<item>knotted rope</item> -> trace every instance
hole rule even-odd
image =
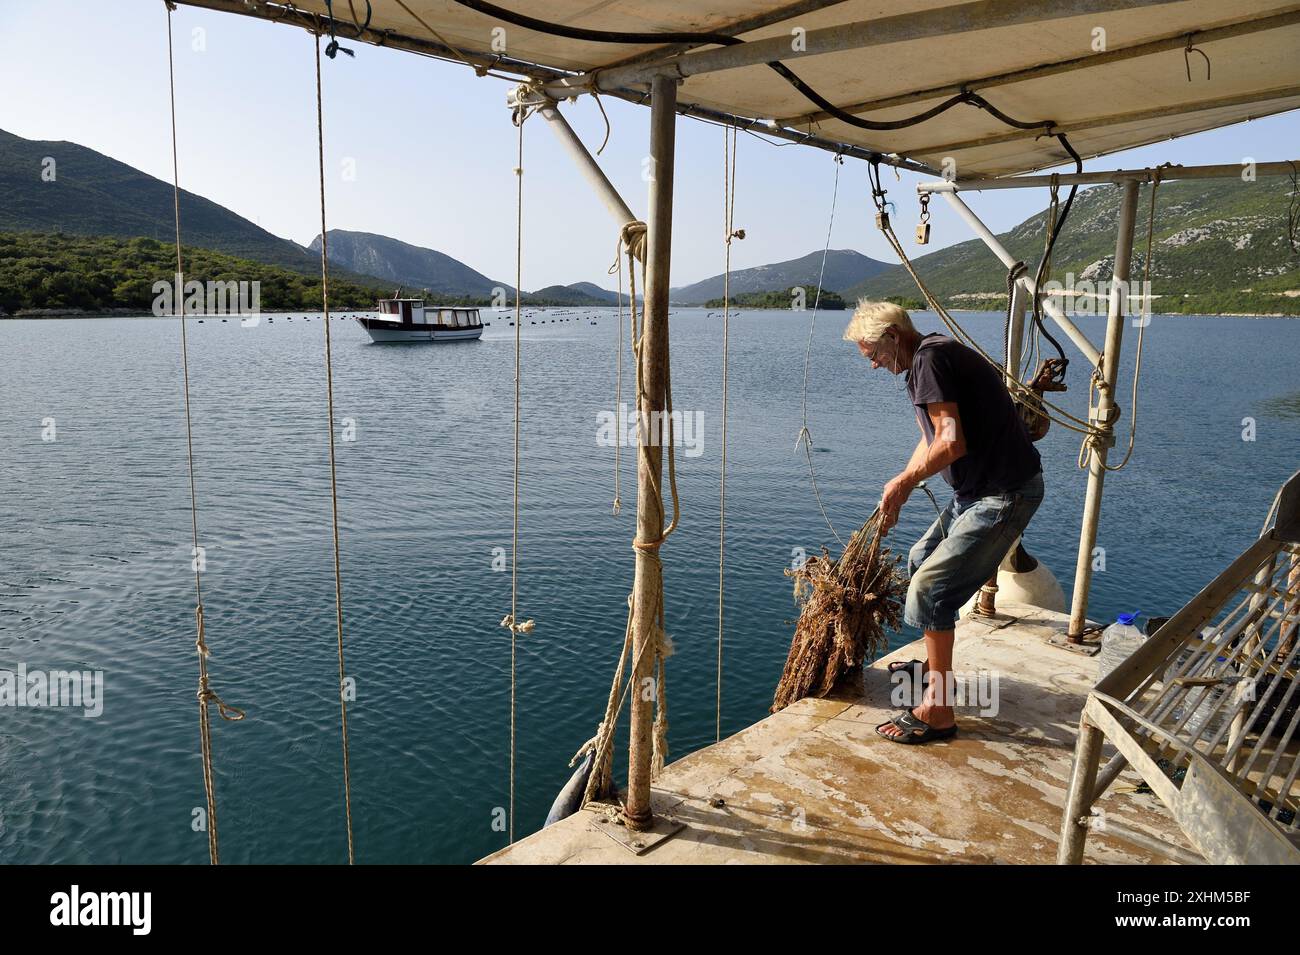
[[[589,753],[594,753],[593,764],[584,792],[583,805],[606,798],[613,792],[612,771],[613,741],[618,718],[627,695],[647,653],[653,652],[655,659],[656,713],[652,731],[651,777],[655,778],[663,768],[667,754],[668,718],[665,659],[673,653],[671,640],[665,631],[661,566],[653,632],[644,642],[632,666],[632,676],[627,676],[627,664],[634,641],[635,595],[630,593],[627,599],[628,609],[623,642],[603,717],[594,735],[577,750],[570,762],[571,767]],[[644,317],[639,322],[636,295],[636,265],[640,258],[644,286],[646,269],[644,254],[647,229],[645,222],[632,221],[621,228],[616,248],[616,263],[609,271],[619,270],[620,303],[622,290],[621,270],[622,256],[626,250],[629,267],[629,319],[635,371],[638,453],[646,446],[648,423],[641,411],[645,397],[642,356]],[[673,509],[671,522],[657,539],[649,541],[634,539],[632,545],[638,552],[658,562],[660,547],[679,525],[680,505],[676,479],[670,373],[665,367],[665,410],[668,421],[667,434],[668,470]],[[663,512],[662,492],[657,477],[649,475],[650,492]],[[658,440],[663,440],[664,432],[661,420]]]
[[[167,13],[168,62],[173,177],[176,269],[174,297],[180,304],[181,348],[188,474],[189,483],[195,593],[196,654],[199,664],[197,699],[199,705],[201,756],[207,815],[207,825],[210,865],[220,864],[209,703],[215,703],[223,720],[240,721],[246,716],[242,710],[226,705],[211,687],[207,667],[210,651],[206,642],[197,523],[197,501],[193,450],[191,400],[188,370],[187,328],[184,289],[184,275],[181,238],[172,16],[176,8],[171,2],[164,2]]]
[[[623,360],[623,295],[622,262],[625,249],[628,257],[632,299],[635,299],[635,261],[644,255],[645,239],[647,228],[644,222],[636,220],[624,224],[619,233],[614,261],[606,273],[618,275],[618,301],[617,305],[618,337],[616,348],[616,392],[614,405],[618,428],[615,441],[614,496],[611,513],[616,516],[620,513],[622,505],[620,490],[621,462],[621,448],[625,435],[625,424],[621,414],[622,403],[621,399]]]

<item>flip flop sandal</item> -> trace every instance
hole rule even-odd
[[[887,665],[887,671],[889,675],[901,672],[908,672],[914,682],[924,682],[925,666],[924,661],[913,659],[906,661],[894,661]]]
[[[876,733],[890,741],[907,745],[916,745],[948,739],[956,735],[958,727],[954,726],[938,730],[918,718],[909,710],[903,710],[887,721],[876,726]],[[890,724],[904,731],[903,735],[895,736],[881,732],[882,728]]]
[[[919,706],[923,701],[923,694],[926,688],[925,668],[926,664],[922,661],[914,659],[906,661],[896,661],[888,664],[887,671],[891,688],[891,703],[896,706]]]

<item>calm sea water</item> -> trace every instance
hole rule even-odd
[[[94,719],[70,709],[0,709],[0,862],[206,862],[206,836],[191,827],[193,809],[204,804],[198,746],[189,515],[178,326],[169,320],[0,321],[0,668],[103,670],[104,712]],[[359,862],[469,862],[506,843],[493,823],[508,800],[509,638],[497,624],[510,607],[510,574],[493,570],[494,555],[510,548],[513,330],[497,317],[481,342],[443,347],[373,346],[352,321],[334,323],[337,419],[350,418],[356,439],[338,444],[347,664],[358,694],[349,711],[356,848]],[[213,725],[222,858],[231,862],[345,862],[321,318],[297,315],[248,328],[211,319],[190,325],[195,457],[212,682],[223,699],[248,711],[245,722]],[[536,313],[524,328],[520,612],[538,623],[518,644],[517,833],[535,830],[568,774],[567,759],[597,725],[622,637],[635,517],[634,451],[622,453],[622,515],[612,516],[614,449],[597,444],[598,414],[613,408],[616,324],[611,312]],[[1100,533],[1107,569],[1095,578],[1092,616],[1175,610],[1256,535],[1277,487],[1300,463],[1300,321],[1156,317],[1148,330],[1136,451],[1130,468],[1108,478]],[[784,570],[796,549],[833,543],[811,494],[804,457],[795,454],[809,313],[745,312],[733,318],[728,470],[728,586],[722,724],[727,735],[764,716],[789,643],[794,609]],[[677,649],[668,672],[673,757],[714,739],[721,321],[685,308],[672,316],[674,403],[702,426],[678,456],[682,527],[665,547],[667,624]],[[843,312],[818,316],[807,405],[821,490],[841,534],[865,518],[917,439],[902,381],[870,369],[840,338]],[[1084,485],[1073,435],[1055,428],[1042,444],[1049,493],[1025,540],[1070,589]],[[905,547],[933,517],[929,501],[915,494],[893,538]],[[965,314],[969,328],[991,349],[1001,337],[1000,315]],[[1087,383],[1077,368],[1066,403],[1083,415]],[[1085,331],[1100,342],[1103,319],[1083,320]]]

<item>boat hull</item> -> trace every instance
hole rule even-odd
[[[402,343],[466,341],[479,339],[483,332],[483,326],[452,327],[427,324],[407,323],[387,321],[358,317],[357,321],[368,333],[375,343]]]

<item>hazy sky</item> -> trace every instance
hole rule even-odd
[[[353,44],[358,56],[324,61],[328,226],[380,233],[448,253],[498,281],[515,281],[515,134],[504,99],[510,84],[420,56]],[[175,16],[181,185],[304,245],[319,232],[312,38],[302,30],[181,6]],[[165,11],[161,0],[0,0],[0,127],[25,138],[75,141],[170,182]],[[523,288],[591,280],[608,287],[616,236],[613,222],[539,118],[526,123]],[[742,268],[797,257],[825,245],[834,167],[829,153],[796,146],[774,146],[742,134],[739,145],[735,222],[748,236],[733,246],[733,267]],[[683,117],[678,123],[673,285],[691,282],[722,271],[722,129]],[[1300,125],[1295,112],[1093,161],[1087,169],[1142,166],[1171,161],[1187,164],[1282,159],[1300,154]],[[635,212],[644,217],[647,197],[640,166],[648,146],[648,109],[606,99],[613,135],[599,162]],[[893,256],[873,225],[863,162],[848,160],[843,168],[831,247],[850,248],[889,262]],[[969,203],[996,232],[1010,227],[1045,205],[1045,190],[1006,190],[970,196]],[[596,104],[586,97],[562,108],[583,140],[594,150],[605,132]],[[915,177],[885,175],[908,233],[916,218]],[[971,235],[937,202],[933,238],[935,248],[967,239]],[[355,165],[355,179],[344,179],[345,161]],[[206,49],[193,49],[198,28]]]

